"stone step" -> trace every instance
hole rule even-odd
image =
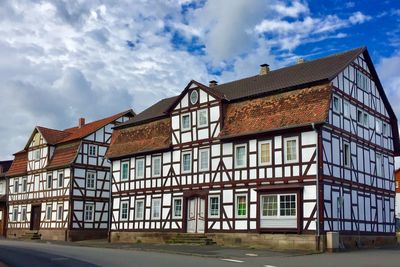
[[[168,243],[179,244],[186,244],[205,245],[210,245],[217,244],[212,239],[208,237],[204,234],[178,234],[170,240],[169,239]]]
[[[36,231],[28,231],[24,233],[19,239],[32,240],[39,240],[41,239],[41,235]]]

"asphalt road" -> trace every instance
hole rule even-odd
[[[91,266],[122,266],[138,267],[142,266],[151,267],[164,267],[169,266],[180,267],[229,266],[257,266],[261,267],[314,266],[332,267],[343,266],[358,267],[356,266],[370,267],[368,266],[396,267],[400,266],[400,248],[386,249],[365,250],[331,254],[317,254],[307,255],[275,253],[271,252],[258,254],[246,253],[242,250],[237,250],[236,254],[231,250],[227,250],[226,255],[220,251],[217,257],[179,255],[172,252],[166,253],[157,252],[102,248],[73,246],[44,243],[27,242],[4,240],[0,240],[0,267],[7,266],[12,267],[27,266],[31,267],[64,266],[82,267]]]

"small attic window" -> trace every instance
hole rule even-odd
[[[190,101],[192,105],[196,104],[198,101],[198,92],[195,90],[193,90],[190,95]]]

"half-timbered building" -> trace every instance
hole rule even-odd
[[[109,223],[110,180],[110,164],[105,157],[111,138],[112,130],[114,126],[127,121],[134,116],[133,110],[129,110],[100,120],[86,123],[83,118],[79,119],[78,126],[62,130],[58,130],[37,126],[33,131],[23,150],[15,154],[15,158],[7,174],[9,182],[8,189],[8,238],[28,237],[63,240],[75,240],[107,237]]]
[[[130,120],[115,127],[107,156],[112,162],[112,192],[111,241],[117,242],[138,240],[152,242],[167,241],[178,233],[203,233],[222,244],[260,245],[273,247],[288,246],[292,248],[322,248],[327,232],[339,231],[343,247],[394,240],[394,200],[394,156],[399,154],[399,142],[397,120],[383,89],[366,48],[359,48],[311,61],[300,61],[295,65],[271,71],[266,64],[262,65],[259,75],[219,85],[213,80],[208,86],[192,80],[180,95],[161,100]]]
[[[395,205],[396,218],[399,220],[400,220],[400,169],[397,169],[395,172],[395,186],[396,190]]]
[[[10,167],[12,162],[11,160],[7,161],[0,161],[0,237],[5,236],[6,236],[7,219],[8,215],[7,210],[7,186],[6,173]]]

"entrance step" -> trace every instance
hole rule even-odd
[[[185,244],[204,245],[213,245],[217,243],[212,239],[208,237],[204,234],[177,234],[177,235],[168,241],[167,243],[176,244]]]
[[[18,239],[27,240],[39,240],[41,239],[41,235],[37,232],[39,231],[27,231]]]

